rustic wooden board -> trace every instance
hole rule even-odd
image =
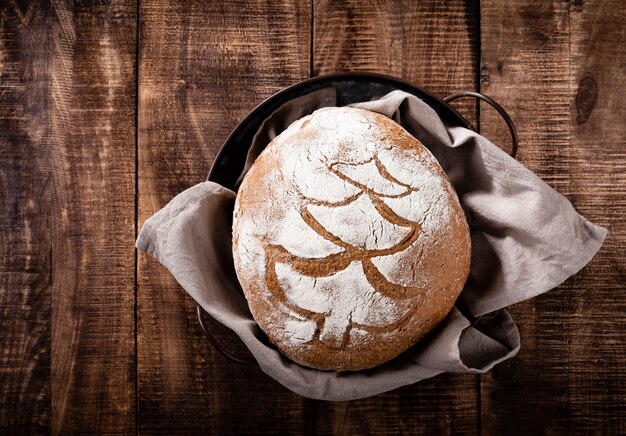
[[[395,0],[387,2],[351,0],[343,2],[334,2],[330,0],[314,0],[314,19],[313,74],[317,75],[335,72],[365,71],[376,72],[406,79],[440,97],[462,90],[474,90],[477,81],[478,57],[478,1],[429,2],[425,1]],[[456,105],[470,122],[475,122],[476,106],[472,101],[463,101]]]
[[[46,133],[47,121],[46,105],[49,84],[47,74],[48,62],[45,55],[50,45],[38,41],[45,40],[48,24],[46,11],[35,8],[24,10],[12,4],[0,12],[0,351],[0,434],[18,433],[23,434],[44,432],[50,426],[50,349],[51,313],[51,225],[49,167],[50,141]]]
[[[471,2],[426,2],[394,1],[387,3],[355,0],[339,3],[328,0],[314,1],[314,30],[313,63],[315,74],[343,71],[371,71],[389,74],[406,79],[442,97],[455,91],[475,89],[477,74],[477,6]],[[318,434],[422,434],[475,433],[477,428],[477,377],[470,375],[444,375],[421,383],[379,396],[354,402],[334,403],[316,402],[315,407],[315,429]],[[461,108],[469,120],[475,120],[474,103],[466,102]]]
[[[3,3],[0,8],[0,402],[0,434],[64,433],[363,434],[438,434],[442,433],[523,434],[626,434],[626,302],[621,298],[626,288],[626,107],[623,96],[626,86],[626,14],[619,0],[520,2],[488,0],[438,2],[330,0],[266,2],[144,1],[115,0],[108,2]],[[521,140],[519,159],[567,197],[587,218],[610,229],[602,251],[584,270],[552,292],[512,308],[522,336],[521,354],[482,377],[446,375],[370,399],[340,403],[312,402],[293,395],[253,367],[234,366],[212,350],[198,328],[192,303],[163,267],[141,253],[136,262],[133,247],[136,227],[183,189],[203,180],[217,149],[233,127],[256,103],[280,88],[312,75],[355,70],[380,72],[400,76],[442,96],[458,90],[477,88],[499,100],[516,120]],[[509,143],[508,131],[490,108],[479,113],[481,131],[501,146]],[[243,355],[243,348],[223,327],[209,323],[228,346]],[[462,102],[461,111],[474,123],[479,117],[473,102]]]
[[[2,155],[2,266],[0,270],[2,309],[2,369],[2,401],[7,403],[0,413],[0,432],[96,432],[133,433],[135,425],[134,264],[134,211],[135,145],[134,141],[136,8],[132,2],[113,2],[107,6],[90,4],[72,5],[60,1],[52,5],[34,2],[29,5],[5,4],[0,14],[3,35],[0,50],[2,82]]]
[[[296,1],[274,2],[232,2],[142,1],[140,9],[141,27],[139,125],[139,223],[143,222],[181,191],[204,180],[218,148],[235,125],[255,105],[279,89],[309,76],[310,6],[308,2]],[[243,367],[231,363],[215,352],[200,331],[195,317],[194,304],[164,269],[146,255],[140,253],[138,267],[138,389],[139,431],[143,433],[284,434],[303,433],[308,430],[310,403],[284,389],[260,371],[257,366]],[[239,341],[220,328],[218,337],[235,345]]]
[[[102,4],[94,2],[77,5],[56,1],[48,13],[51,49],[47,54],[50,59],[48,74],[48,134],[52,144],[50,164],[53,203],[52,238],[52,433],[63,434],[84,432],[95,433],[132,433],[135,429],[135,295],[134,220],[135,202],[136,6],[133,1],[120,0]]]
[[[626,320],[626,304],[623,297],[626,273],[626,227],[624,220],[626,209],[626,109],[623,94],[626,89],[626,31],[623,24],[626,14],[621,1],[589,2],[506,2],[483,0],[481,13],[483,62],[482,91],[498,99],[516,120],[520,135],[520,157],[522,162],[572,201],[576,208],[592,222],[609,227],[609,235],[601,251],[585,269],[548,294],[516,306],[511,312],[520,329],[523,347],[516,358],[497,367],[483,378],[482,394],[483,434],[624,434],[626,429],[626,337],[623,331]],[[481,130],[488,136],[504,142],[509,137],[491,110],[481,112]]]

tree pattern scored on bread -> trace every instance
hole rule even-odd
[[[321,258],[310,258],[295,256],[280,245],[269,245],[266,249],[266,282],[276,299],[297,315],[315,321],[316,328],[309,342],[325,348],[342,349],[349,343],[351,329],[356,328],[369,333],[381,333],[402,328],[412,317],[419,308],[425,292],[425,288],[405,286],[389,282],[372,262],[371,258],[394,254],[405,250],[415,242],[420,234],[420,224],[403,218],[384,202],[382,198],[402,198],[418,190],[394,178],[375,155],[370,160],[357,164],[336,162],[327,166],[328,170],[344,181],[359,189],[358,193],[338,202],[316,200],[302,195],[303,202],[299,212],[303,220],[312,230],[325,239],[342,248],[341,252]],[[328,300],[322,313],[306,307],[295,288],[309,287],[314,292],[333,287],[338,283],[352,292],[326,292]],[[369,225],[350,231],[350,238],[331,228],[336,213],[354,216],[364,215]],[[382,317],[380,322],[368,322],[367,317],[359,308],[373,306],[380,312],[393,314],[392,319]],[[368,180],[360,180],[361,173],[368,173]],[[389,236],[397,236],[395,241]]]

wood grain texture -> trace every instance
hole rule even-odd
[[[313,74],[317,75],[335,72],[366,71],[382,73],[406,79],[438,96],[443,97],[457,91],[475,89],[478,65],[477,52],[479,42],[477,38],[478,14],[477,1],[429,1],[395,0],[386,1],[372,0],[347,0],[339,2],[330,0],[314,0],[314,39]],[[470,122],[475,122],[476,106],[474,102],[465,100],[455,105]]]
[[[76,4],[55,1],[48,13],[50,42],[47,91],[48,105],[47,133],[53,149],[49,161],[52,183],[52,384],[52,434],[88,433],[92,434],[131,433],[135,432],[135,298],[134,285],[135,111],[136,5],[130,1],[115,0],[107,3],[87,2]]]
[[[448,435],[452,434],[472,435],[477,433],[477,405],[478,395],[475,382],[476,378],[472,375],[462,375],[445,374],[384,394],[361,400],[333,403],[316,401],[314,415],[314,433],[318,435]]]
[[[228,2],[141,0],[138,18],[136,0],[97,2],[0,2],[0,434],[54,433],[277,434],[502,434],[626,434],[626,250],[626,103],[626,13],[620,0],[486,1],[476,1],[314,1]],[[196,324],[193,302],[158,263],[142,253],[135,262],[133,246],[136,227],[184,189],[203,180],[217,150],[232,128],[255,104],[279,89],[314,74],[356,70],[380,72],[402,77],[442,97],[460,89],[474,89],[480,71],[481,91],[498,99],[512,116],[521,134],[519,160],[571,200],[580,213],[610,230],[603,249],[589,265],[554,291],[512,308],[523,338],[520,354],[483,376],[445,375],[369,399],[337,403],[315,402],[296,397],[256,368],[235,366],[213,351]],[[509,144],[509,133],[494,111],[485,106],[480,114],[481,132],[499,144]],[[226,345],[243,355],[243,347],[222,327],[209,323]],[[476,122],[476,106],[470,102],[458,103],[467,118]]]
[[[338,2],[319,0],[314,2],[314,33],[313,62],[315,75],[341,71],[373,71],[397,76],[419,85],[439,96],[446,96],[454,91],[475,89],[477,61],[477,5],[471,2],[351,1]],[[372,398],[351,402],[335,403],[315,402],[315,431],[319,434],[473,434],[477,428],[477,400],[476,377],[472,375],[445,375]],[[471,120],[475,120],[475,105],[471,102],[463,102],[462,111]]]
[[[309,76],[310,10],[308,2],[296,1],[269,2],[141,1],[141,26],[139,129],[139,223],[143,222],[181,191],[206,179],[209,168],[218,149],[236,123],[259,102],[279,89]],[[138,345],[139,429],[140,433],[213,434],[298,434],[307,432],[309,411],[308,402],[289,392],[261,372],[257,366],[241,367],[226,360],[214,351],[199,329],[192,301],[175,282],[167,271],[146,255],[140,253],[138,269]],[[221,328],[216,335],[235,347],[238,340]]]
[[[8,5],[0,11],[0,434],[27,434],[44,432],[49,428],[51,411],[50,396],[51,268],[50,201],[49,155],[51,146],[47,131],[48,85],[46,52],[50,48],[46,40],[48,25],[46,10]]]
[[[482,91],[500,101],[516,121],[521,141],[519,157],[523,163],[572,201],[577,210],[593,222],[608,227],[609,233],[602,249],[589,265],[556,289],[540,297],[518,305],[511,312],[520,329],[522,349],[516,358],[497,367],[482,379],[483,434],[622,434],[626,433],[626,355],[626,304],[623,297],[626,280],[626,226],[623,218],[626,211],[626,107],[623,96],[626,86],[626,31],[623,25],[626,15],[620,1],[566,2],[497,1],[483,0],[481,21],[483,58]],[[492,111],[481,112],[481,132],[503,142],[508,136]]]

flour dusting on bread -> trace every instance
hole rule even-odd
[[[446,315],[463,286],[469,267],[469,234],[466,222],[454,191],[432,154],[397,124],[382,115],[354,108],[326,108],[295,122],[266,148],[244,179],[235,206],[233,248],[237,273],[255,319],[281,351],[297,362],[322,369],[353,370],[370,367],[390,359],[415,343]]]

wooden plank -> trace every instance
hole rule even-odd
[[[455,91],[475,88],[477,65],[477,5],[471,2],[456,1],[446,2],[426,2],[394,1],[387,3],[372,1],[351,0],[339,3],[328,0],[315,0],[314,5],[314,33],[313,62],[315,75],[343,71],[371,71],[389,74],[411,81],[440,96],[445,96]],[[420,434],[475,433],[477,426],[477,400],[476,377],[472,375],[444,375],[387,394],[354,402],[334,403],[317,402],[315,410],[315,429],[318,434]],[[461,108],[469,120],[475,120],[474,103],[466,102]]]
[[[134,257],[132,247],[134,236],[134,135],[135,5],[119,3],[104,7],[89,4],[74,8],[58,1],[54,6],[36,3],[26,6],[12,4],[2,10],[0,21],[2,27],[0,108],[2,147],[0,157],[2,191],[0,293],[2,312],[0,338],[2,351],[0,432],[134,432]]]
[[[482,393],[483,434],[624,434],[626,429],[626,338],[623,327],[626,322],[626,304],[623,299],[626,258],[626,226],[623,219],[626,209],[626,106],[624,102],[626,58],[626,32],[623,25],[626,15],[621,1],[589,2],[556,1],[539,4],[530,1],[508,2],[482,0],[483,91],[499,100],[509,111],[517,123],[521,138],[520,155],[522,162],[572,201],[576,208],[590,220],[609,228],[609,234],[601,251],[584,270],[548,294],[516,306],[512,313],[521,330],[522,349],[516,358],[499,366],[483,378]],[[507,141],[508,137],[491,111],[481,112],[481,131],[497,141]]]
[[[134,288],[135,264],[133,245],[135,230],[135,137],[136,3],[124,0],[114,0],[110,2],[56,2],[48,10],[50,49],[46,54],[48,60],[46,97],[48,113],[45,133],[50,149],[40,151],[49,154],[49,186],[52,197],[52,416],[51,431],[56,434],[90,433],[95,434],[135,432],[135,292]]]
[[[7,5],[0,13],[0,349],[0,434],[25,434],[46,432],[50,423],[50,372],[51,276],[50,199],[47,153],[51,147],[46,134],[46,101],[48,81],[46,52],[49,48],[46,38],[47,28],[46,12],[34,7],[24,10],[15,5]]]
[[[260,101],[285,86],[309,76],[310,10],[308,2],[295,1],[273,2],[214,2],[182,1],[142,1],[140,5],[141,32],[139,126],[139,219],[141,223],[184,189],[204,180],[218,148],[238,121]],[[261,373],[257,366],[241,367],[226,360],[212,349],[198,327],[193,304],[164,268],[142,253],[138,260],[138,383],[139,431],[143,433],[209,434],[304,433],[308,427],[309,403],[289,392]],[[235,346],[238,341],[222,329],[217,332],[225,343]]]
[[[339,72],[362,71],[376,72],[406,79],[438,96],[443,97],[457,91],[475,89],[478,65],[477,53],[478,47],[477,18],[478,6],[476,1],[423,1],[395,0],[387,2],[351,0],[340,2],[329,0],[314,0],[314,41],[313,74],[317,75]],[[454,104],[469,121],[475,122],[476,106],[470,99]]]

